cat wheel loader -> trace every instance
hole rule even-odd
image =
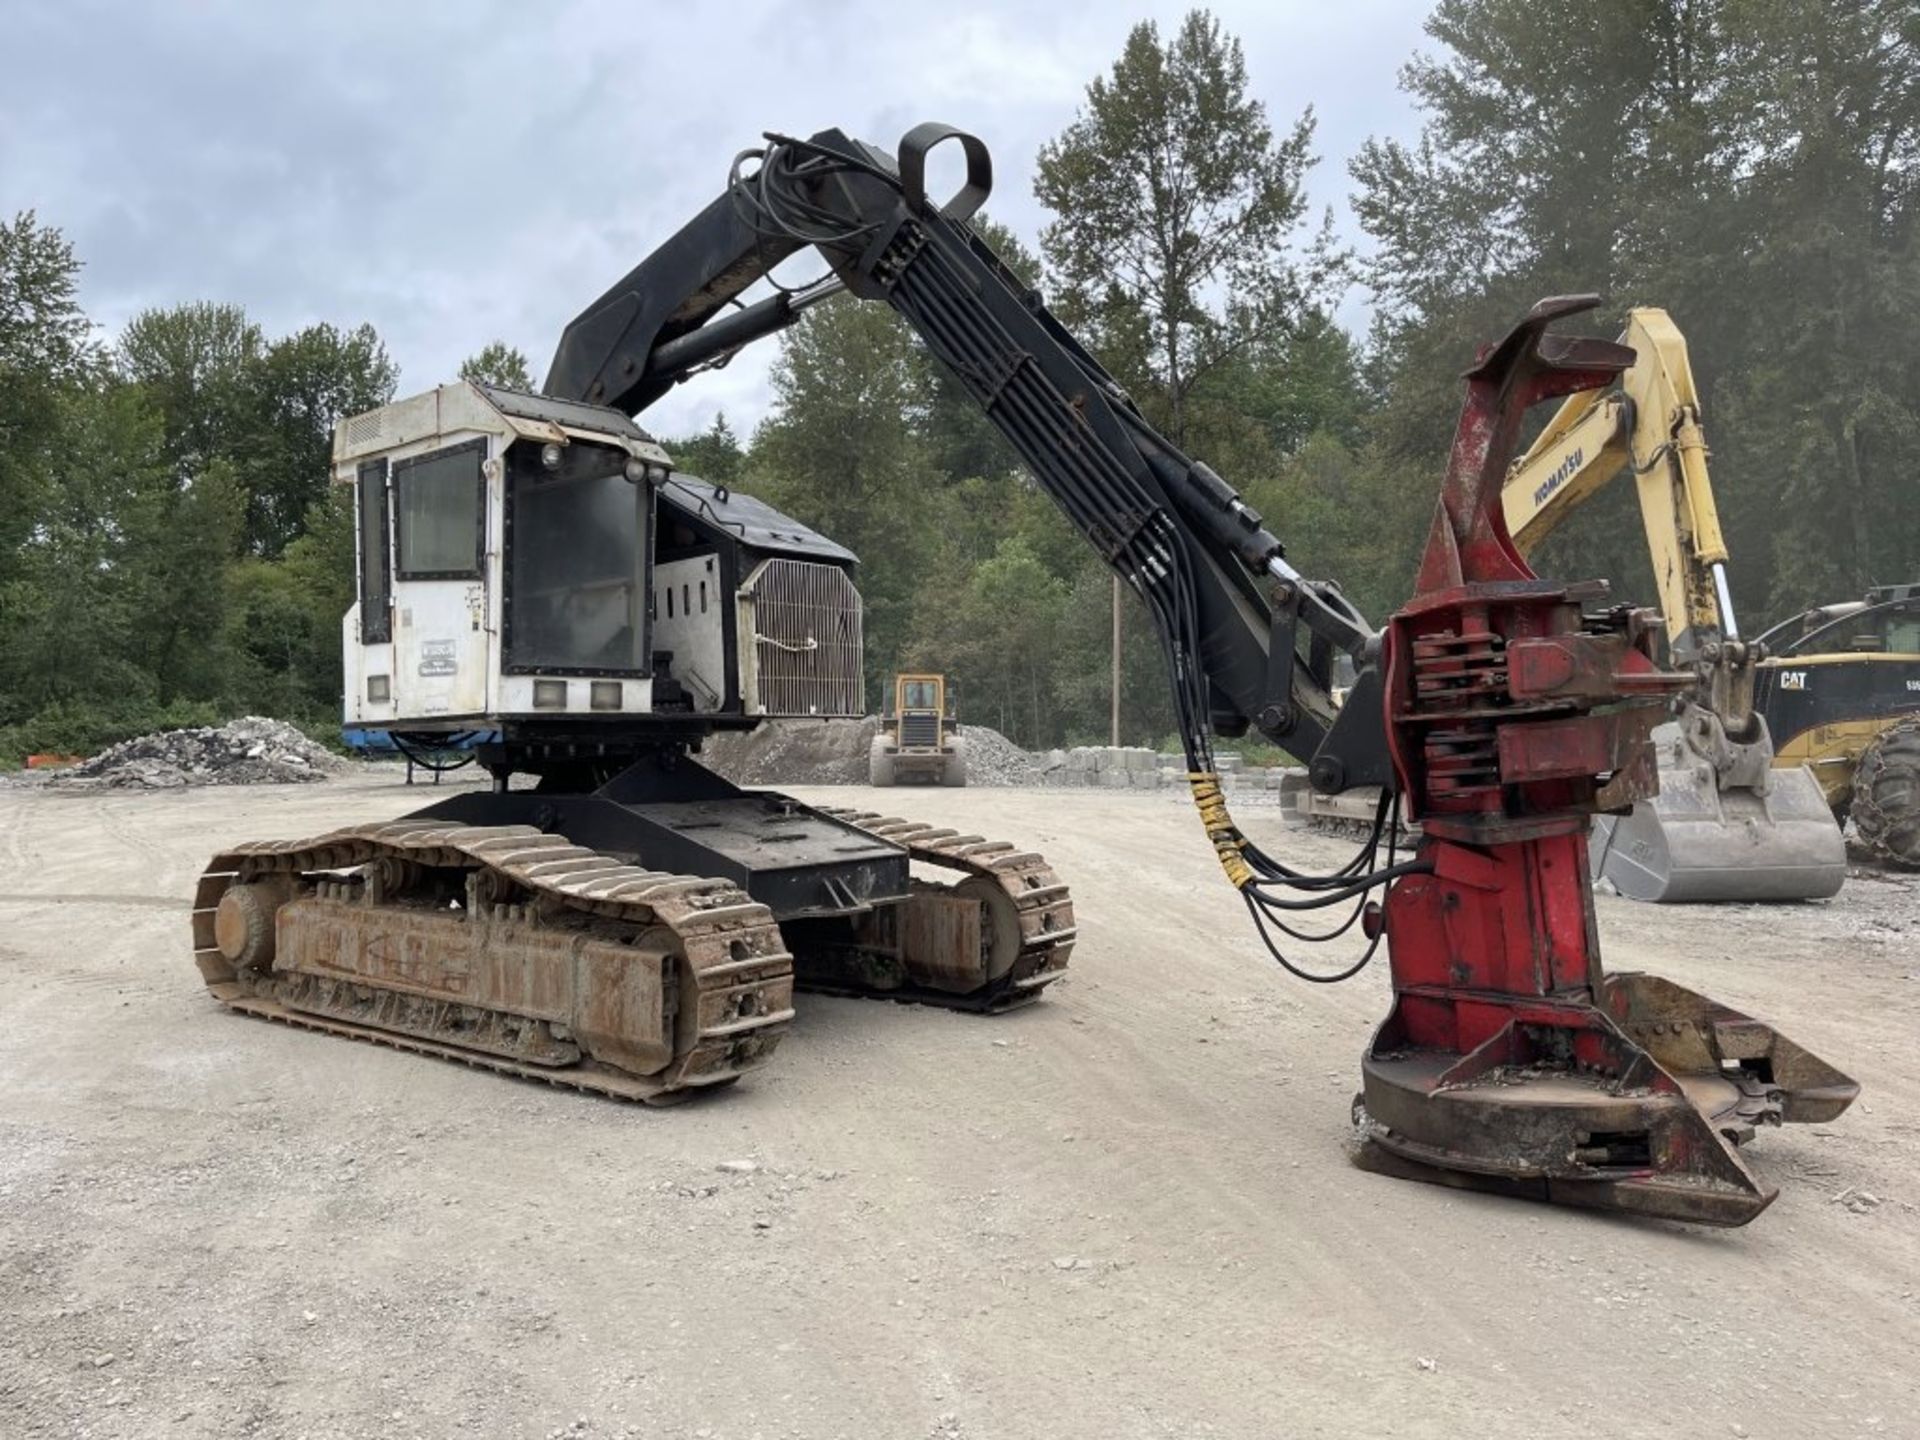
[[[869,784],[882,788],[902,784],[934,784],[958,788],[966,784],[966,744],[951,714],[946,677],[935,674],[902,674],[895,676],[891,709],[871,744],[869,756]]]
[[[1605,972],[1586,869],[1589,818],[1650,793],[1650,727],[1695,677],[1659,667],[1653,613],[1607,602],[1605,585],[1535,577],[1508,538],[1498,493],[1529,405],[1607,384],[1635,358],[1625,347],[1549,331],[1595,298],[1545,300],[1477,358],[1410,600],[1375,629],[1330,581],[1309,579],[1227,480],[1166,438],[969,223],[991,190],[991,157],[973,135],[928,123],[888,153],[837,131],[781,136],[736,157],[724,192],[568,326],[539,396],[459,383],[345,421],[335,435],[334,478],[357,496],[359,598],[345,619],[348,722],[418,735],[486,729],[477,753],[493,782],[395,821],[225,848],[202,875],[191,915],[196,961],[213,996],[240,1012],[613,1095],[662,1100],[730,1083],[768,1060],[790,1024],[795,986],[995,1010],[1030,1000],[1059,979],[1077,931],[1066,887],[1037,854],[1002,841],[731,786],[695,759],[704,735],[780,713],[850,713],[859,704],[858,619],[845,550],[749,497],[685,477],[633,417],[681,382],[839,293],[894,309],[1020,454],[1045,494],[1142,602],[1161,640],[1195,808],[1255,941],[1290,973],[1324,983],[1356,973],[1385,946],[1393,1004],[1364,1055],[1356,1116],[1361,1164],[1390,1175],[1696,1223],[1743,1225],[1775,1198],[1738,1153],[1761,1125],[1832,1121],[1858,1093],[1849,1078],[1762,1022],[1653,976]],[[1373,839],[1331,874],[1296,870],[1234,824],[1213,759],[1214,737],[1252,733],[1306,756],[1320,791],[1382,787]],[[1344,969],[1318,970],[1289,953],[1300,912],[1350,905],[1366,946]],[[748,303],[741,293],[803,251],[826,262],[826,275]],[[928,152],[957,144],[966,182],[944,201],[926,191]],[[1338,655],[1356,665],[1345,706],[1330,697]],[[1423,826],[1417,849],[1401,852],[1395,808]],[[960,877],[948,887],[908,874],[913,863]]]

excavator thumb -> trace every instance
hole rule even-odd
[[[1421,871],[1395,880],[1374,923],[1386,930],[1395,1001],[1364,1059],[1357,1159],[1364,1167],[1407,1178],[1715,1225],[1743,1225],[1775,1198],[1735,1149],[1764,1124],[1833,1119],[1858,1093],[1853,1081],[1763,1024],[1661,978],[1605,974],[1600,961],[1586,837],[1594,813],[1621,810],[1655,793],[1653,726],[1692,677],[1660,670],[1652,658],[1658,618],[1626,607],[1592,609],[1605,584],[1569,586],[1536,578],[1510,541],[1498,496],[1524,409],[1537,401],[1604,383],[1633,359],[1624,346],[1546,333],[1551,320],[1592,307],[1592,296],[1544,301],[1476,365],[1413,599],[1390,619],[1383,640],[1387,740],[1405,806],[1422,827]]]

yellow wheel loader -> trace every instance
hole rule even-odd
[[[958,788],[966,783],[966,748],[948,704],[949,691],[943,675],[934,674],[900,674],[895,676],[892,707],[870,747],[869,782],[877,788],[905,784],[934,784]]]
[[[1843,833],[1814,774],[1795,756],[1782,761],[1755,692],[1768,653],[1766,645],[1743,637],[1733,609],[1726,568],[1728,558],[1707,469],[1708,451],[1684,337],[1666,312],[1653,307],[1631,310],[1622,340],[1637,356],[1614,386],[1571,395],[1508,475],[1501,497],[1507,525],[1518,550],[1527,555],[1576,508],[1624,471],[1633,476],[1666,622],[1671,664],[1694,675],[1694,688],[1675,702],[1673,719],[1656,730],[1659,794],[1636,802],[1630,813],[1596,816],[1591,854],[1594,871],[1630,897],[1654,901],[1785,901],[1832,896],[1846,878]]]

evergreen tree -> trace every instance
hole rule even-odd
[[[496,339],[462,362],[458,371],[459,378],[530,393],[534,389],[528,358],[522,351]]]
[[[1355,159],[1356,211],[1377,244],[1364,274],[1381,301],[1373,363],[1388,401],[1373,431],[1385,475],[1437,477],[1460,397],[1453,379],[1477,342],[1493,338],[1542,294],[1592,290],[1609,300],[1591,328],[1609,334],[1632,304],[1665,306],[1690,338],[1739,609],[1753,622],[1920,571],[1920,508],[1911,503],[1920,427],[1920,372],[1907,341],[1920,310],[1915,194],[1920,142],[1919,24],[1910,5],[1888,0],[1659,0],[1546,10],[1519,0],[1441,0],[1427,28],[1445,49],[1407,65],[1402,80],[1428,117],[1418,144],[1370,142]],[[1548,572],[1609,575],[1628,595],[1652,594],[1646,547],[1628,485],[1619,482],[1541,549]]]
[[[75,293],[80,264],[61,232],[41,224],[30,209],[0,225],[0,584],[16,572],[20,547],[31,535],[46,499],[47,470],[57,445],[62,397],[95,378],[100,356]]]
[[[746,452],[724,413],[717,413],[713,422],[706,431],[682,440],[661,442],[675,462],[676,469],[720,485],[733,485],[740,481],[746,465]]]
[[[1042,250],[1071,319],[1085,325],[1110,368],[1127,382],[1150,381],[1175,443],[1186,444],[1188,412],[1195,389],[1228,361],[1291,324],[1323,276],[1324,247],[1301,248],[1305,173],[1313,162],[1311,110],[1276,138],[1262,102],[1252,96],[1242,48],[1208,12],[1196,10],[1164,45],[1153,21],[1135,25],[1110,73],[1089,83],[1084,108],[1064,133],[1041,148],[1035,193],[1054,215],[1042,233]]]
[[[776,410],[756,433],[747,487],[854,551],[861,561],[859,581],[866,607],[866,644],[870,694],[878,696],[880,680],[898,668],[907,640],[916,591],[927,575],[934,547],[929,515],[940,499],[930,450],[921,433],[927,410],[924,357],[888,308],[840,296],[817,307],[785,334],[771,374]]]

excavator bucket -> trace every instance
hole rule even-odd
[[[1629,814],[1596,816],[1591,841],[1593,877],[1606,879],[1630,899],[1658,902],[1772,902],[1828,898],[1837,893],[1847,876],[1844,839],[1816,779],[1806,767],[1766,769],[1760,786],[1721,787],[1711,762],[1689,742],[1685,728],[1669,723],[1656,728],[1652,737],[1658,752],[1659,794],[1636,802]]]

